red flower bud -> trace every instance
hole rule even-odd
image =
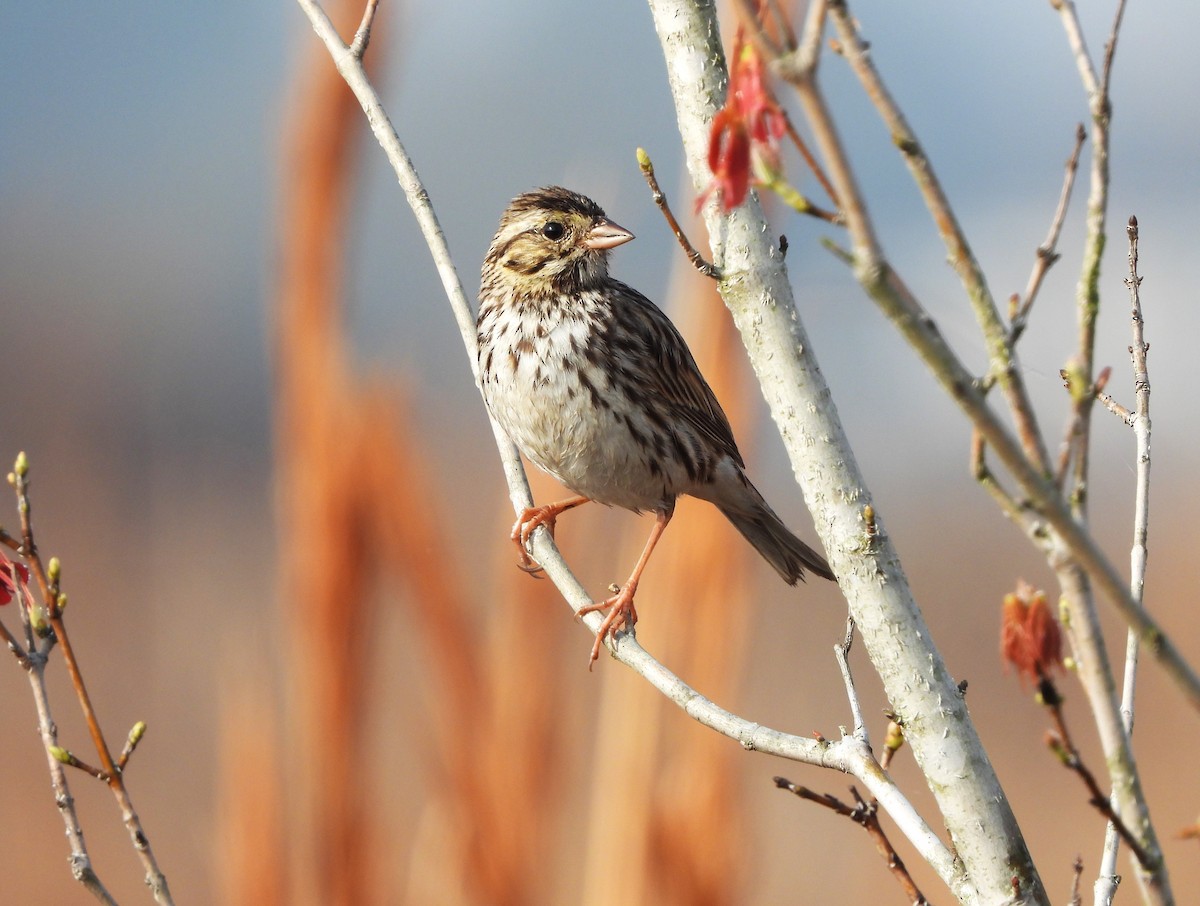
[[[1061,632],[1057,621],[1051,612],[1044,593],[1021,581],[1015,593],[1006,594],[1003,605],[1001,633],[1001,656],[1006,663],[1015,667],[1023,683],[1027,678],[1036,684],[1048,676],[1052,669],[1061,668],[1063,662]]]
[[[779,141],[786,131],[785,115],[768,89],[762,59],[753,45],[746,45],[740,27],[735,40],[725,106],[714,116],[710,129],[708,162],[713,178],[697,200],[698,211],[714,192],[718,194],[722,209],[728,211],[742,203],[748,192],[754,169],[776,174],[780,168]]]

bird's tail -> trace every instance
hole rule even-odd
[[[804,580],[804,569],[832,581],[835,577],[826,559],[795,536],[755,491],[759,505],[751,508],[735,508],[718,505],[724,514],[737,529],[772,566],[788,584],[794,585],[798,580]]]

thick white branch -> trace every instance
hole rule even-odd
[[[798,482],[870,656],[937,802],[974,890],[954,889],[959,899],[990,903],[1012,902],[1014,875],[1020,878],[1022,895],[1040,903],[1045,896],[1013,815],[966,710],[963,698],[935,646],[912,596],[898,558],[881,523],[873,535],[865,533],[861,510],[871,500],[795,307],[784,263],[756,198],[723,216],[711,205],[706,214],[714,257],[724,276],[721,287],[788,452]],[[725,94],[725,71],[713,4],[707,0],[648,0],[664,52],[689,170],[698,191],[708,180],[707,151],[709,125]]]

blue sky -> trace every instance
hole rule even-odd
[[[29,448],[66,558],[102,599],[129,594],[100,584],[133,539],[149,566],[127,579],[152,597],[187,580],[208,589],[208,564],[174,558],[166,544],[177,538],[203,552],[215,540],[248,553],[222,570],[221,583],[252,598],[272,589],[251,555],[269,556],[271,531],[269,310],[281,185],[281,130],[301,49],[317,41],[294,2],[134,2],[117,4],[9,4],[0,33],[0,311],[0,460]],[[655,159],[661,183],[684,210],[682,161],[662,59],[647,7],[637,2],[384,2],[372,55],[383,56],[381,86],[389,111],[430,192],[469,293],[501,210],[511,197],[534,186],[558,182],[590,194],[638,237],[613,257],[617,275],[661,301],[679,251],[650,200],[633,155],[643,145]],[[858,2],[852,4],[881,72],[925,145],[1000,301],[1023,288],[1053,211],[1076,124],[1087,117],[1086,102],[1057,16],[1046,2]],[[1130,403],[1124,222],[1138,215],[1155,422],[1155,526],[1191,526],[1190,496],[1178,489],[1197,467],[1195,241],[1200,232],[1200,18],[1184,0],[1129,3],[1115,67],[1112,201],[1097,360],[1114,366],[1114,393]],[[919,563],[940,555],[908,539],[959,508],[979,507],[1010,543],[1016,540],[966,474],[967,426],[838,262],[818,244],[834,227],[776,213],[773,224],[788,236],[797,303],[859,458],[902,549]],[[406,381],[423,426],[448,449],[443,476],[455,476],[461,450],[487,450],[490,436],[440,284],[381,151],[364,138],[362,175],[350,237],[349,314],[361,366]],[[982,369],[983,348],[963,294],[897,152],[841,59],[826,53],[820,73],[891,259],[968,363]],[[1020,350],[1031,390],[1056,444],[1065,401],[1057,373],[1070,354],[1090,150],[1088,146],[1060,251]],[[1098,415],[1096,509],[1121,517],[1099,529],[1114,551],[1127,544],[1133,453],[1130,434]],[[203,653],[187,646],[206,626],[197,612],[135,609],[135,615],[180,639],[181,661],[197,660],[195,675],[160,687],[203,712],[214,707]],[[788,479],[782,448],[761,429],[755,481],[777,502]],[[1098,58],[1110,26],[1112,4],[1080,3],[1088,42]],[[959,594],[926,581],[925,603]],[[498,468],[478,479],[499,496]],[[801,504],[776,503],[798,525]],[[969,544],[971,533],[954,529],[949,543]],[[94,528],[121,524],[121,538]]]

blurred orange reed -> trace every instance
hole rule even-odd
[[[341,308],[343,246],[358,135],[364,134],[360,111],[317,42],[307,40],[285,136],[280,274],[274,316],[281,595],[278,610],[283,667],[280,715],[265,682],[244,681],[226,695],[222,744],[223,788],[218,851],[224,902],[232,904],[522,903],[733,903],[738,886],[743,842],[733,767],[738,747],[693,723],[630,673],[606,661],[590,676],[584,668],[589,639],[565,611],[551,584],[519,573],[507,534],[508,517],[486,507],[498,551],[485,602],[469,599],[462,567],[480,562],[474,552],[455,549],[418,437],[396,390],[355,377]],[[660,626],[654,652],[706,694],[726,698],[736,686],[751,607],[746,599],[745,546],[714,508],[684,502],[647,574],[638,600],[644,624]],[[398,704],[382,698],[370,664],[397,656],[376,643],[383,589],[403,589],[404,626],[426,672],[404,692],[420,697],[434,736],[401,726],[407,759],[370,750],[365,728],[373,721],[402,720]],[[681,323],[714,389],[735,415],[748,387],[729,319],[706,282],[681,267],[676,294],[686,303]],[[563,520],[559,533],[570,559],[606,547],[586,535],[594,520]],[[628,519],[628,543],[607,570],[624,576],[644,541],[648,521]],[[415,816],[384,813],[385,789],[398,784],[421,793]],[[573,814],[568,784],[593,759],[587,816]],[[586,683],[603,683],[602,705],[582,711],[568,693]],[[361,9],[345,3],[332,10],[343,34],[351,33]],[[382,31],[377,28],[373,56],[381,59]],[[413,777],[398,765],[421,764]]]

